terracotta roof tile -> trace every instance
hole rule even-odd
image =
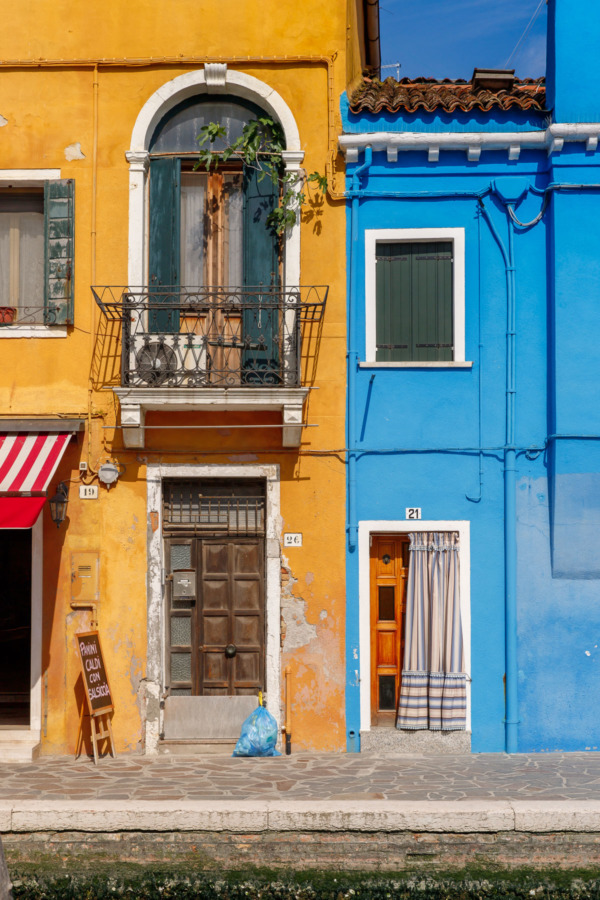
[[[500,109],[507,110],[513,109],[545,111],[545,79],[515,79],[511,89],[492,90],[477,86],[471,81],[445,79],[441,81],[429,78],[404,78],[398,81],[391,77],[382,82],[366,76],[349,99],[352,113],[364,112],[379,113],[383,111],[396,112],[414,112],[418,110],[445,112]]]

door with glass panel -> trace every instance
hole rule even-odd
[[[167,585],[166,596],[167,603],[166,630],[167,655],[166,688],[169,696],[209,697],[255,696],[264,685],[265,647],[264,576],[264,497],[262,484],[194,483],[175,483],[166,486],[164,507],[166,538]]]
[[[371,725],[394,725],[398,703],[404,650],[404,628],[406,585],[408,570],[408,540],[406,535],[371,535],[370,567],[371,689]]]

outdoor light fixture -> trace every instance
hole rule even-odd
[[[121,472],[118,466],[111,462],[106,462],[99,466],[98,471],[98,477],[101,482],[106,485],[108,491],[115,482],[116,482]]]
[[[49,500],[50,512],[52,520],[56,525],[58,529],[64,520],[65,520],[68,502],[68,486],[66,482],[59,482],[55,495]]]

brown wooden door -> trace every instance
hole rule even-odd
[[[174,558],[186,558],[184,547],[189,546],[189,559],[196,574],[196,596],[188,601],[175,600],[171,586],[169,615],[170,695],[207,696],[255,695],[264,685],[265,620],[264,615],[264,542],[262,538],[247,538],[226,536],[169,540],[169,547],[172,571]]]
[[[408,567],[408,541],[404,535],[373,535],[371,541],[370,566],[371,604],[371,720],[373,725],[394,725],[399,695],[404,647],[405,590]]]

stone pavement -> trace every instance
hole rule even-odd
[[[600,753],[519,755],[403,756],[388,754],[314,754],[298,752],[289,757],[238,760],[227,756],[123,756],[101,760],[97,768],[90,760],[43,758],[33,763],[0,763],[0,832],[10,862],[35,861],[41,853],[56,860],[105,858],[144,861],[155,859],[200,859],[217,868],[268,864],[275,867],[399,870],[419,859],[443,867],[460,867],[473,862],[517,866],[599,867],[600,861]]]
[[[54,801],[179,801],[184,800],[285,801],[440,801],[497,800],[600,801],[600,753],[566,753],[514,755],[494,754],[474,754],[466,756],[397,756],[390,754],[318,754],[298,752],[287,758],[238,759],[227,756],[165,756],[149,757],[130,755],[102,759],[97,767],[88,759],[42,758],[32,763],[0,763],[0,801],[35,800],[50,804]]]

